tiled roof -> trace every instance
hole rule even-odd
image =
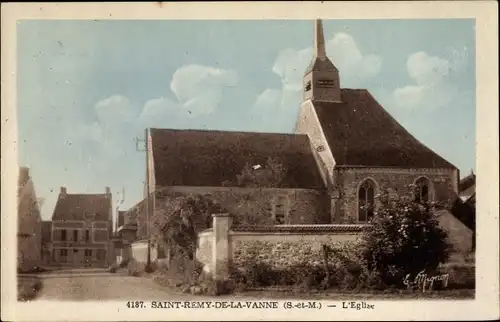
[[[398,123],[373,97],[367,90],[349,89],[342,89],[342,103],[316,101],[312,101],[337,165],[355,166],[429,168],[455,168],[453,165],[420,142]]]
[[[95,214],[94,221],[108,221],[112,209],[111,201],[112,203],[111,195],[103,194],[67,194],[61,193],[58,199],[53,213],[52,220],[85,220],[85,215],[91,215]]]
[[[224,182],[235,182],[238,174],[240,174],[246,164],[265,166],[269,157],[276,159],[288,170],[281,185],[282,188],[294,188],[315,189],[324,187],[316,162],[312,153],[309,138],[305,135],[219,131],[156,129],[151,129],[156,186],[222,186]]]
[[[317,57],[315,57],[310,63],[307,68],[305,74],[307,74],[311,72],[312,71],[336,71],[338,70],[330,60],[329,58],[325,57],[324,59]]]
[[[474,173],[472,173],[460,180],[459,186],[459,190],[461,193],[472,188],[475,192],[475,188],[476,176]],[[469,195],[471,194],[470,192]]]
[[[18,186],[20,187],[24,185],[29,181],[30,177],[29,172],[29,168],[25,167],[20,167],[19,172],[18,182]]]
[[[335,224],[333,225],[288,225],[266,226],[235,226],[231,228],[232,231],[247,232],[268,232],[301,233],[305,233],[309,232],[313,233],[322,232],[360,232],[370,226],[367,225],[357,224]]]

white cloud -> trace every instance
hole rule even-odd
[[[254,106],[259,109],[262,109],[267,110],[268,108],[272,108],[278,106],[279,106],[281,98],[281,91],[276,89],[265,89],[261,94],[257,96]]]
[[[280,51],[271,70],[281,78],[281,88],[269,88],[260,93],[255,100],[252,110],[252,119],[259,119],[260,129],[264,131],[271,131],[286,132],[292,130],[295,122],[290,116],[290,109],[297,109],[302,99],[302,84],[305,70],[313,57],[313,47],[309,47],[298,50],[291,48]],[[356,42],[352,36],[346,33],[335,33],[326,43],[327,53],[334,64],[340,71],[340,78],[342,87],[358,87],[366,80],[377,75],[382,65],[382,59],[375,55],[363,55]]]
[[[287,111],[291,108],[298,107],[302,99],[302,86],[304,73],[313,56],[313,47],[308,47],[300,50],[290,48],[282,50],[278,55],[272,68],[273,72],[279,76],[281,80],[281,88],[267,89],[257,96],[254,104],[253,111],[256,116],[263,115],[262,119],[266,119],[265,115],[269,115],[270,109],[278,113]],[[342,87],[358,87],[366,80],[375,76],[379,73],[382,63],[382,59],[376,55],[364,55],[359,48],[352,36],[346,33],[335,33],[326,43],[326,47],[327,53],[335,66],[339,69]],[[291,124],[282,123],[282,130],[290,129]],[[274,122],[269,124],[269,129],[275,128],[277,118],[273,118]]]
[[[165,127],[165,122],[173,117],[179,116],[174,112],[177,112],[182,108],[179,103],[172,100],[168,98],[162,97],[161,98],[153,99],[149,100],[145,103],[141,113],[138,120],[138,124],[141,128],[152,127]]]
[[[210,114],[214,112],[220,104],[224,87],[235,86],[238,82],[238,76],[236,71],[232,70],[219,69],[211,67],[199,65],[188,65],[180,68],[174,73],[170,87],[177,99],[180,106],[186,108],[192,116]]]
[[[363,55],[353,37],[346,33],[335,33],[326,43],[327,54],[340,71],[341,81],[343,87],[357,86],[365,80],[375,76],[379,73],[382,63],[382,59],[376,55]],[[305,70],[313,57],[313,48],[309,47],[300,50],[294,49],[286,49],[281,51],[278,55],[272,69],[281,78],[284,90],[294,90],[298,91],[302,90],[302,81]]]
[[[136,118],[137,114],[137,109],[133,105],[131,101],[127,97],[120,95],[114,95],[96,103],[95,106],[96,113],[100,123],[115,123],[132,122]]]
[[[272,69],[281,79],[283,88],[285,90],[294,90],[298,91],[302,89],[302,80],[307,64],[311,61],[313,52],[312,47],[300,50],[290,49],[282,50],[278,55]]]
[[[348,87],[355,86],[367,79],[376,76],[381,69],[382,61],[381,57],[371,54],[367,55],[363,55],[353,37],[346,33],[341,32],[334,34],[333,38],[326,42],[326,46],[327,54],[329,54],[333,62],[340,71],[341,81],[344,87]]]
[[[414,83],[396,88],[393,92],[391,98],[391,102],[395,107],[404,108],[436,108],[448,106],[459,91],[454,82],[455,75],[463,72],[466,67],[467,48],[464,48],[461,52],[449,47],[447,59],[444,57],[432,56],[425,52],[421,51],[414,53],[409,56],[406,64],[408,75]]]

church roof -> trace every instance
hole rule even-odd
[[[342,89],[342,103],[313,101],[314,107],[337,165],[385,167],[439,168],[456,168],[450,163],[417,140],[384,109],[367,90],[355,89]]]
[[[53,213],[52,220],[54,221],[81,220],[85,220],[85,215],[91,215],[95,214],[95,217],[91,217],[96,221],[106,221],[109,219],[109,215],[111,211],[111,197],[106,194],[65,194],[61,193],[58,199]]]
[[[330,60],[330,59],[326,57],[322,58],[316,57],[312,59],[305,72],[305,74],[307,74],[313,71],[336,71],[338,70]]]
[[[163,186],[214,186],[235,185],[237,177],[241,172],[247,163],[252,166],[257,165],[265,166],[269,158],[277,159],[287,171],[281,187],[286,188],[294,188],[315,189],[324,187],[311,147],[308,135],[219,131],[195,130],[151,129],[151,135],[153,154],[156,185]]]

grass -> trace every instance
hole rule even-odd
[[[29,301],[35,299],[41,289],[43,285],[41,279],[38,277],[18,277],[18,282],[17,286],[18,290],[18,296],[17,294],[18,301]]]
[[[343,291],[339,292],[331,291],[304,291],[280,290],[269,288],[267,289],[249,290],[232,294],[232,296],[243,297],[276,298],[276,299],[285,298],[310,299],[337,300],[344,300],[348,299],[357,300],[365,299],[370,300],[419,300],[432,299],[453,300],[462,299],[466,300],[475,298],[475,289],[470,289],[448,290],[431,291],[423,293],[421,292],[413,292],[405,290],[368,291]]]

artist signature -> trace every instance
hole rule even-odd
[[[429,276],[425,273],[425,269],[417,274],[413,281],[410,280],[411,274],[406,275],[403,281],[404,285],[411,287],[417,287],[421,288],[424,293],[426,290],[432,290],[433,286],[436,281],[442,281],[442,286],[446,288],[448,284],[449,274],[445,274],[433,276]]]

